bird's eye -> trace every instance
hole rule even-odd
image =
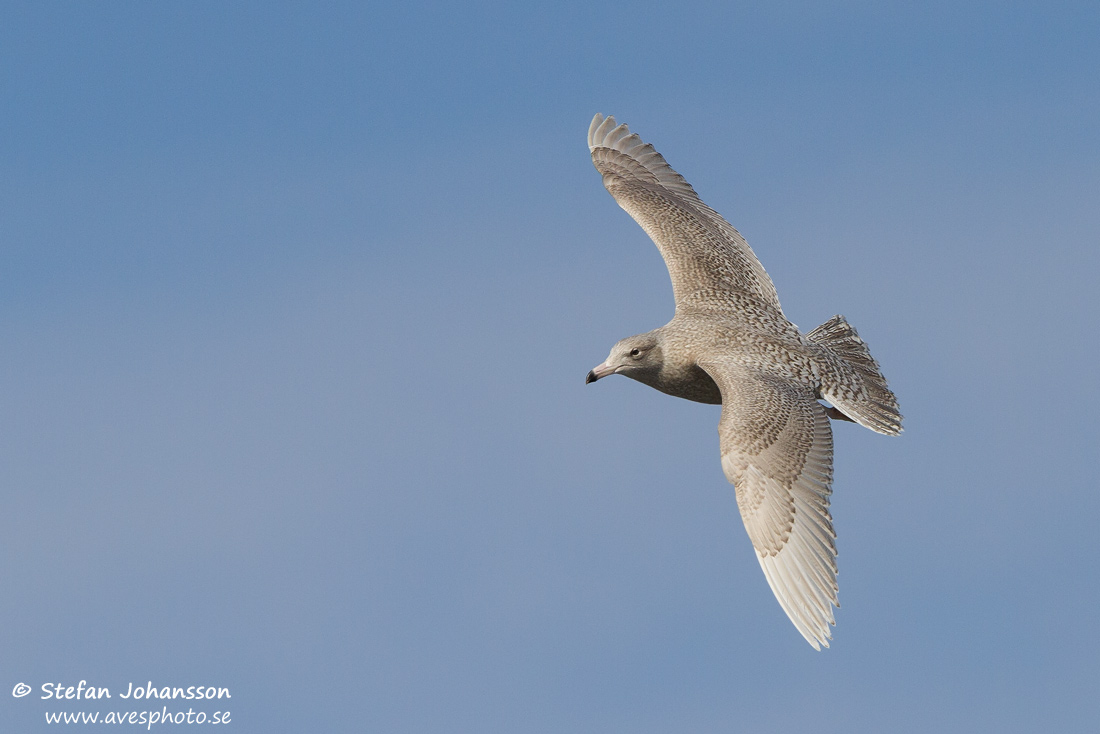
[[[630,356],[635,357],[637,357],[641,354],[641,350],[638,348],[634,348],[629,352]]]

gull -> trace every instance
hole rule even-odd
[[[898,403],[865,343],[841,315],[804,334],[784,316],[773,283],[741,234],[699,198],[694,189],[656,150],[610,116],[595,115],[587,138],[593,162],[609,192],[653,240],[665,261],[672,283],[676,311],[669,324],[616,342],[606,360],[588,373],[586,384],[618,373],[675,397],[723,406],[718,428],[723,472],[734,486],[738,508],[770,588],[795,627],[814,648],[828,647],[838,595],[835,535],[829,510],[833,446],[830,419],[852,421],[884,435],[899,435],[902,429]]]

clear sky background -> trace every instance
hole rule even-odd
[[[401,3],[4,3],[0,35],[0,528],[0,729],[39,731],[45,710],[126,710],[132,703],[57,705],[38,699],[41,682],[228,686],[233,730],[406,732],[1085,731],[1100,722],[1097,452],[1100,188],[1100,7],[1093,3]],[[831,650],[814,653],[782,613],[759,569],[718,460],[717,408],[678,401],[622,378],[583,384],[617,339],[661,325],[672,315],[671,287],[656,248],[603,189],[585,145],[594,112],[628,122],[746,236],[775,282],[788,316],[806,330],[842,312],[865,336],[900,399],[907,431],[897,440],[837,424],[834,498],[842,604]],[[19,680],[36,687],[26,699],[8,693]]]

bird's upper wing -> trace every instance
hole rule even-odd
[[[759,561],[774,594],[797,629],[816,650],[831,637],[829,626],[835,624],[832,607],[838,606],[835,536],[829,511],[832,475],[832,435],[825,409],[810,392],[774,376],[761,374],[731,360],[713,359],[699,363],[720,387],[723,407],[719,427],[723,470],[735,487],[738,506]]]
[[[777,294],[771,280],[743,237],[715,211],[703,203],[689,183],[667,164],[651,144],[644,143],[624,125],[616,125],[614,117],[597,114],[591,123],[588,140],[594,164],[603,176],[604,185],[617,201],[639,224],[657,245],[670,273],[677,307],[686,304],[728,306],[731,293],[749,296],[765,307],[780,310]]]

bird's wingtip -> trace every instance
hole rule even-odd
[[[588,136],[588,145],[591,153],[599,143],[603,143],[607,133],[616,128],[616,122],[613,115],[604,116],[602,113],[596,113],[590,125]]]

